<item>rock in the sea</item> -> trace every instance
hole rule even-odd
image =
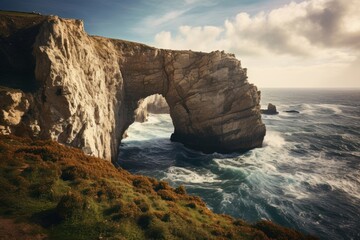
[[[276,106],[271,103],[269,103],[267,109],[261,109],[261,113],[264,114],[270,115],[274,115],[278,114],[278,112],[276,108]]]
[[[116,159],[120,142],[125,131],[135,120],[134,111],[138,108],[140,100],[154,94],[160,94],[164,96],[169,107],[175,130],[171,138],[175,141],[179,141],[190,147],[207,151],[240,151],[262,146],[266,126],[262,123],[259,104],[260,94],[256,87],[247,81],[246,69],[241,67],[241,63],[234,55],[218,51],[207,53],[188,51],[178,51],[159,49],[137,43],[100,37],[90,36],[84,31],[83,22],[79,20],[63,19],[55,16],[43,17],[35,21],[11,16],[1,13],[0,33],[7,31],[7,36],[0,35],[0,50],[19,52],[19,48],[14,47],[15,41],[11,45],[8,39],[16,40],[16,32],[26,33],[25,29],[31,29],[32,38],[21,35],[28,45],[32,47],[32,51],[27,51],[22,58],[25,62],[22,66],[34,66],[34,77],[37,88],[30,93],[32,101],[21,121],[37,129],[39,137],[52,139],[64,144],[81,148],[85,153],[107,159]],[[0,60],[10,66],[18,56],[9,54]],[[8,68],[2,70],[11,76],[14,72],[6,72]],[[24,20],[28,24],[15,24]],[[15,115],[17,120],[22,114]]]
[[[301,113],[299,111],[295,110],[287,110],[283,112],[292,113]]]

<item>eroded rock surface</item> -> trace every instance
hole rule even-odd
[[[0,87],[0,134],[7,135],[15,132],[15,130],[20,123],[23,116],[29,109],[29,101],[25,95],[21,90],[15,90],[7,88]]]
[[[138,108],[140,100],[157,93],[164,96],[169,107],[175,130],[171,140],[182,142],[188,146],[206,151],[232,151],[245,150],[261,146],[265,133],[265,127],[261,120],[259,101],[260,94],[255,86],[248,83],[246,71],[234,55],[218,51],[207,53],[158,49],[141,44],[87,35],[80,20],[63,19],[53,16],[47,18],[42,22],[33,45],[33,54],[36,65],[35,76],[39,89],[31,95],[32,101],[27,112],[24,116],[30,124],[35,122],[39,137],[52,139],[65,144],[81,148],[88,154],[108,159],[116,159],[119,145],[124,132],[135,119],[134,111]]]

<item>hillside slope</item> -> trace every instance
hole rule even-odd
[[[313,239],[298,232],[264,221],[251,225],[239,219],[235,219],[228,216],[215,214],[208,209],[203,201],[197,197],[187,195],[184,187],[172,188],[165,182],[142,176],[131,175],[128,171],[115,168],[110,162],[83,154],[80,150],[63,146],[55,142],[49,141],[33,141],[29,139],[10,136],[0,136],[0,224],[0,239],[38,239],[197,239]]]

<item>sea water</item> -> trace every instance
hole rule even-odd
[[[323,239],[360,239],[360,90],[321,90],[299,89],[262,89],[261,107],[265,108],[269,102],[277,106],[279,115],[262,115],[267,131],[262,148],[254,149],[242,154],[237,153],[227,154],[206,154],[186,148],[181,143],[174,143],[169,140],[173,127],[170,116],[165,114],[151,115],[146,123],[134,123],[128,130],[129,137],[123,140],[120,149],[118,164],[132,173],[146,175],[170,182],[174,186],[185,185],[188,193],[200,196],[214,212],[227,214],[253,222],[265,219],[271,220],[281,225],[297,229],[303,232],[315,235]],[[286,113],[285,110],[296,110],[301,113]]]

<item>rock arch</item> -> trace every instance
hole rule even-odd
[[[36,65],[34,74],[40,90],[24,95],[30,105],[21,122],[21,132],[35,137],[49,138],[68,145],[80,148],[88,154],[107,159],[116,159],[122,135],[134,119],[134,112],[140,99],[156,93],[161,94],[167,99],[175,130],[171,140],[183,142],[187,146],[206,151],[239,151],[261,146],[265,133],[265,127],[261,120],[259,101],[260,94],[255,86],[248,83],[246,72],[234,55],[218,51],[210,53],[156,49],[142,44],[86,35],[82,21],[69,19],[62,19],[55,16],[46,17],[40,22],[36,39],[32,46]],[[18,126],[11,126],[14,131]]]
[[[131,57],[127,57],[121,68],[124,82],[126,106],[133,106],[129,112],[135,111],[137,101],[153,94],[160,94],[164,96],[170,108],[170,113],[175,130],[171,137],[172,140],[181,142],[190,147],[208,152],[218,151],[222,152],[241,151],[261,146],[265,132],[265,128],[261,121],[261,116],[259,112],[259,93],[254,85],[249,84],[247,80],[246,69],[241,68],[240,62],[233,55],[218,51],[210,53],[206,53],[187,51],[179,51],[163,50],[142,46],[146,48],[131,53]],[[133,119],[129,117],[129,121],[127,127],[132,123]]]

